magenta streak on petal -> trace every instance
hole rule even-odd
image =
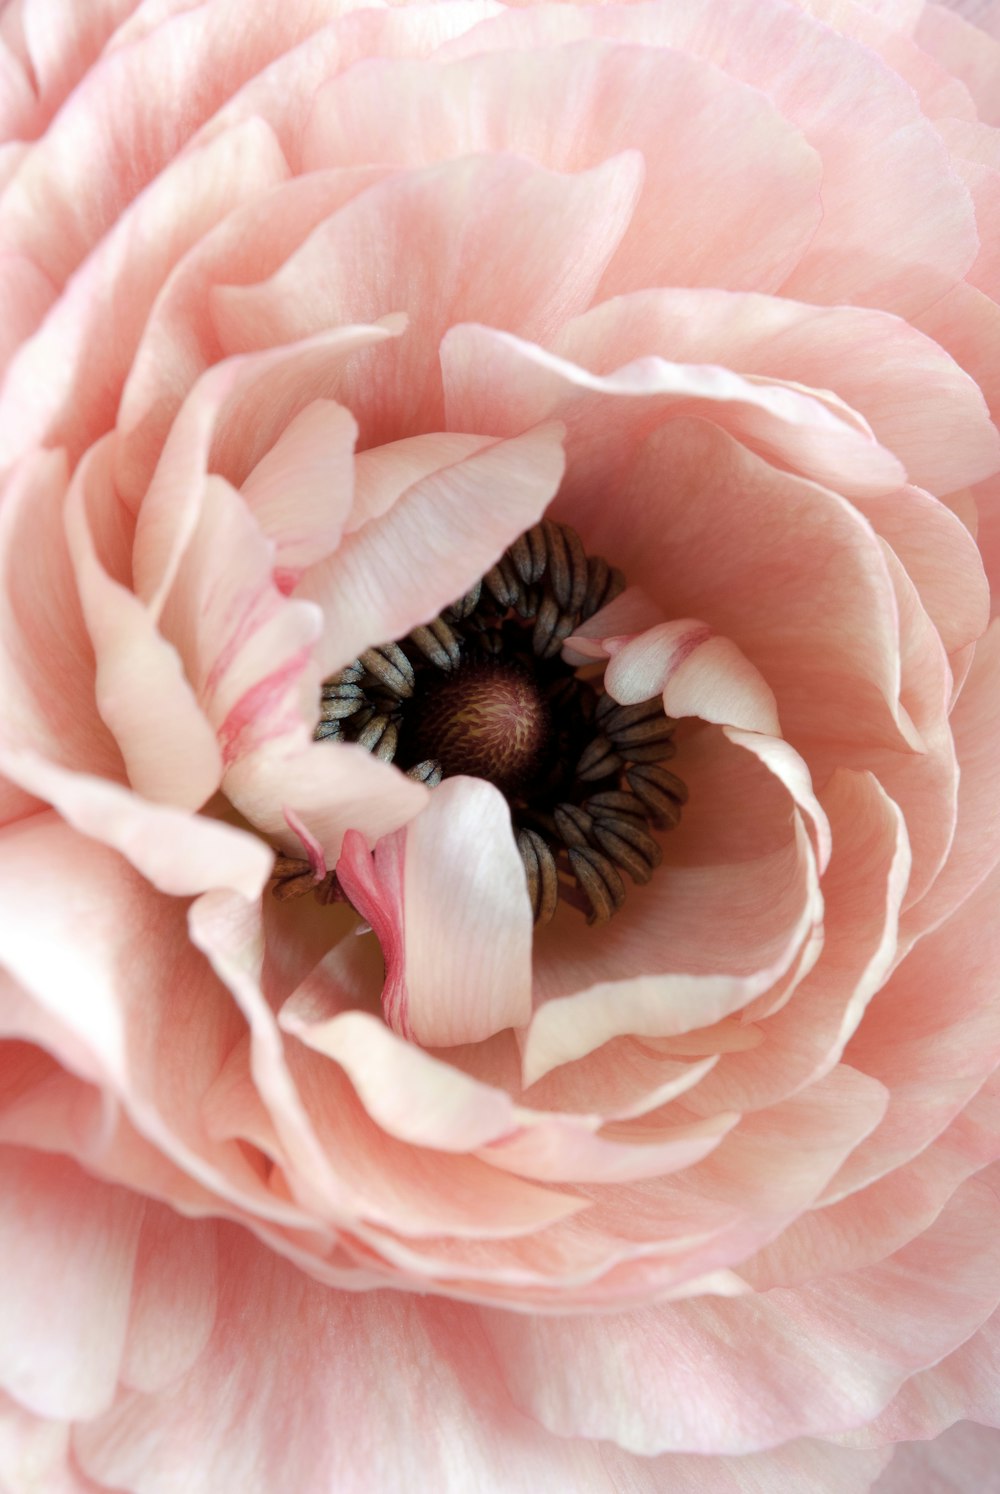
[[[302,567],[293,568],[279,567],[273,571],[273,581],[278,590],[285,596],[289,596],[302,577],[306,568]]]
[[[271,599],[259,593],[254,593],[247,600],[241,615],[229,632],[227,639],[214,660],[205,682],[205,690],[209,693],[214,693],[225,674],[231,666],[234,659],[250,638],[267,619],[267,614],[260,615],[262,610]]]
[[[383,1010],[387,1024],[402,1037],[412,1041],[412,1030],[408,1021],[405,976],[405,955],[403,869],[405,831],[398,831],[381,839],[373,859],[360,832],[351,829],[345,835],[336,870],[338,879],[354,907],[371,925],[381,946],[386,969],[386,979],[383,992]]]
[[[698,623],[681,635],[673,646],[664,665],[664,686],[669,679],[699,647],[713,636],[713,630],[705,624]],[[628,644],[634,641],[638,634],[629,634],[603,640],[605,650],[610,657],[614,657]],[[674,624],[660,624],[661,631],[667,631]]]
[[[282,696],[297,679],[312,657],[312,647],[306,646],[298,651],[275,671],[243,694],[230,710],[218,731],[218,739],[222,751],[224,766],[229,767],[239,755],[240,738],[249,727],[254,726],[260,730],[252,745],[257,746],[284,735],[297,722],[298,717],[288,710],[281,711]]]
[[[284,817],[289,827],[301,842],[306,852],[311,869],[318,882],[327,875],[327,864],[322,847],[296,812],[288,806],[283,806]]]

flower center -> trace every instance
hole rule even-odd
[[[535,675],[518,662],[476,656],[463,660],[455,670],[429,681],[406,714],[398,754],[403,761],[437,760],[444,776],[464,774],[487,779],[508,796],[530,787],[542,772],[551,750],[552,710]]]
[[[636,883],[648,883],[663,854],[655,833],[675,827],[688,794],[683,781],[662,765],[675,754],[674,722],[664,715],[659,697],[623,707],[604,691],[598,665],[576,670],[560,657],[565,639],[624,588],[624,577],[599,557],[588,557],[574,530],[545,519],[520,537],[469,593],[403,639],[373,648],[323,683],[317,739],[357,744],[433,788],[446,776],[465,774],[490,780],[506,797],[537,923],[549,921],[560,898],[587,913],[589,923],[605,923],[624,903],[624,872]],[[283,899],[313,888],[324,902],[340,896],[333,872],[318,885],[304,862],[278,857],[274,894]]]

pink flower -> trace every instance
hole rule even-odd
[[[986,1487],[998,1424],[1000,624],[988,621],[1000,574],[999,10],[899,0],[674,0],[507,8],[490,0],[357,8],[331,0],[12,0],[1,12],[1,725],[0,1484],[13,1492],[392,1494],[398,1489],[840,1493]]]

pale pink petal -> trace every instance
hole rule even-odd
[[[514,336],[485,326],[464,325],[452,328],[443,341],[442,352],[448,425],[453,428],[509,435],[539,420],[556,417],[566,422],[575,451],[574,461],[588,468],[599,462],[603,472],[620,469],[632,447],[665,420],[694,416],[713,421],[774,465],[825,483],[848,495],[886,492],[899,485],[905,475],[899,462],[876,442],[865,420],[826,390],[809,390],[796,383],[753,375],[745,377],[706,361],[684,364],[649,355],[600,376]]]
[[[646,1308],[621,1317],[559,1318],[483,1311],[482,1316],[513,1398],[556,1435],[609,1437],[631,1451],[647,1454],[665,1451],[748,1452],[799,1436],[850,1429],[877,1414],[909,1376],[964,1339],[988,1315],[1000,1289],[989,1267],[1000,1205],[988,1188],[969,1182],[927,1233],[890,1260],[866,1270],[760,1296],[711,1299]]]
[[[633,1124],[604,1128],[598,1133],[566,1116],[554,1119],[538,1117],[507,1138],[500,1138],[481,1147],[477,1155],[497,1169],[545,1182],[599,1184],[622,1183],[666,1175],[694,1165],[712,1152],[739,1119],[733,1112],[686,1124]]]
[[[76,1444],[82,1469],[103,1484],[145,1494],[164,1494],[181,1487],[189,1494],[217,1494],[220,1489],[293,1487],[299,1494],[372,1494],[373,1489],[402,1489],[412,1482],[414,1449],[420,1447],[420,1479],[444,1494],[535,1494],[539,1488],[572,1489],[583,1494],[607,1494],[610,1479],[600,1450],[587,1443],[561,1443],[513,1408],[484,1341],[474,1308],[396,1293],[334,1292],[271,1255],[237,1229],[219,1226],[219,1304],[208,1346],[192,1369],[169,1387],[151,1396],[124,1395],[112,1412],[78,1430]],[[276,1425],[295,1430],[275,1440]]]
[[[139,512],[134,560],[136,592],[159,613],[182,556],[196,526],[206,472],[218,473],[238,487],[295,416],[317,398],[329,396],[336,388],[344,367],[359,350],[400,334],[404,324],[398,317],[379,325],[340,327],[303,344],[228,361],[207,371],[186,397],[158,459],[149,488],[131,489],[116,468],[115,485]]]
[[[57,762],[120,781],[125,777],[120,752],[95,706],[93,651],[81,611],[63,524],[67,477],[65,460],[60,453],[37,452],[20,464],[6,485],[0,505],[0,688],[4,702],[2,732],[6,743],[35,749]]]
[[[580,172],[625,149],[641,150],[647,166],[643,194],[627,239],[604,274],[599,295],[614,294],[637,284],[723,284],[735,289],[776,287],[797,263],[819,221],[820,164],[814,151],[759,90],[740,84],[696,57],[658,48],[636,50],[586,42],[578,46],[523,51],[512,68],[510,55],[486,55],[448,64],[376,61],[350,69],[319,92],[302,146],[305,169],[378,160],[414,167],[463,154],[517,152],[559,171]]]
[[[1000,852],[1000,762],[995,747],[1000,731],[1000,696],[994,686],[1000,653],[1000,623],[996,622],[976,646],[971,668],[949,719],[961,768],[955,835],[944,867],[925,896],[908,910],[901,927],[904,948],[919,935],[941,925],[992,871]]]
[[[598,280],[630,221],[640,184],[641,158],[628,152],[586,172],[562,176],[511,156],[473,157],[422,170],[399,173],[365,191],[316,229],[272,277],[255,286],[217,287],[212,298],[213,314],[225,354],[270,347],[307,337],[336,324],[372,320],[401,310],[411,318],[407,335],[393,349],[380,351],[376,379],[369,358],[358,359],[343,398],[357,418],[363,446],[442,427],[442,399],[436,352],[443,333],[455,322],[485,320],[501,323],[527,337],[543,339],[592,300]]]
[[[871,1494],[951,1494],[1000,1494],[1000,1431],[966,1422],[959,1422],[931,1442],[910,1442],[896,1448],[889,1466],[872,1487]]]
[[[942,116],[955,116],[961,120],[975,118],[975,107],[967,88],[910,39],[914,24],[923,6],[923,0],[795,0],[800,8],[878,53],[893,70],[915,89],[924,113],[930,118],[940,120]]]
[[[3,1332],[0,1336],[0,1380],[9,1392],[35,1413],[60,1419],[88,1418],[107,1409],[113,1401],[127,1330],[132,1275],[145,1201],[132,1191],[97,1184],[71,1162],[34,1151],[0,1147],[0,1166],[5,1204],[0,1223],[4,1269],[1,1280]]]
[[[636,638],[604,640],[610,661],[605,672],[605,687],[614,698],[624,704],[638,703],[662,693],[665,715],[678,719],[689,716],[777,738],[781,732],[773,693],[761,675],[730,640],[716,635],[711,628],[691,618],[663,623]]]
[[[149,1394],[175,1381],[195,1363],[208,1342],[217,1303],[216,1227],[210,1222],[196,1223],[161,1208],[146,1208],[135,1261],[127,1337],[123,1352],[122,1381],[128,1387]]]
[[[892,548],[914,586],[948,653],[964,647],[984,633],[989,616],[989,585],[976,544],[965,525],[948,507],[918,489],[906,487],[891,495],[854,501],[876,531]]]
[[[696,1113],[709,1114],[728,1105],[751,1111],[774,1103],[832,1069],[888,975],[895,959],[899,911],[908,881],[910,858],[903,817],[872,775],[839,770],[823,788],[820,801],[831,822],[832,856],[822,882],[824,901],[822,957],[799,985],[795,1001],[759,1024],[757,1044],[723,1053],[715,1070],[705,1077],[686,1103]]]
[[[208,477],[202,484],[197,520],[180,562],[159,622],[163,634],[177,649],[202,711],[214,727],[225,768],[269,743],[300,745],[306,735],[306,717],[318,680],[312,650],[322,622],[314,606],[283,597],[272,580],[274,547],[259,529],[243,498],[221,477]],[[220,568],[219,557],[225,555],[226,565]]]
[[[966,84],[976,103],[980,117],[985,123],[1000,125],[1000,106],[997,101],[1000,78],[1000,38],[990,35],[959,14],[956,7],[927,2],[923,7],[915,33],[917,42]]]
[[[734,642],[773,690],[784,736],[809,760],[805,742],[884,744],[896,751],[913,744],[912,726],[899,703],[900,676],[897,604],[887,563],[878,539],[856,509],[837,494],[770,467],[723,432],[701,421],[673,420],[662,425],[636,449],[613,510],[606,502],[604,485],[592,486],[570,447],[567,479],[554,511],[577,525],[591,550],[608,555],[672,615],[700,618]]]
[[[79,1474],[70,1447],[71,1423],[36,1417],[8,1397],[0,1394],[0,1479],[9,1494],[33,1494],[42,1486],[48,1494],[94,1494],[98,1487],[90,1480]]]
[[[171,162],[201,123],[246,79],[286,48],[305,38],[323,22],[322,7],[299,6],[252,15],[232,0],[217,0],[211,5],[181,10],[129,44],[118,46],[88,70],[8,188],[3,237],[23,248],[60,286],[135,195]],[[78,191],[81,179],[91,184],[86,194]]]
[[[350,1010],[325,1021],[310,1021],[293,994],[279,1016],[282,1028],[319,1053],[336,1062],[346,1072],[369,1114],[384,1130],[402,1140],[447,1151],[470,1151],[512,1131],[516,1125],[514,1107],[505,1093],[467,1077],[461,1071],[405,1041],[368,1013]]]
[[[994,913],[1000,880],[996,867],[946,922],[918,941],[891,975],[845,1052],[848,1061],[886,1083],[892,1097],[889,1112],[878,1132],[853,1156],[830,1190],[831,1201],[845,1195],[911,1158],[946,1127],[975,1094],[1000,1058],[1000,1019],[995,998],[994,970],[1000,953],[996,948],[1000,927]],[[939,1000],[942,988],[950,992],[947,1004]]]
[[[65,445],[75,461],[91,442],[114,426],[118,401],[148,314],[165,279],[192,246],[235,207],[287,177],[287,167],[270,130],[259,120],[247,123],[207,147],[179,156],[129,205],[75,275],[37,334],[18,351],[7,372],[0,421],[0,458],[6,463],[35,444]]]
[[[256,465],[241,487],[242,496],[263,532],[276,543],[275,580],[283,592],[290,592],[305,570],[335,549],[352,504],[354,448],[357,427],[348,409],[322,399],[307,407],[295,417],[269,452]]]
[[[308,741],[308,728],[301,728],[302,741],[293,733],[284,743],[269,742],[234,761],[225,775],[225,792],[230,801],[256,827],[292,856],[302,855],[300,834],[289,828],[289,811],[295,814],[321,848],[328,866],[336,864],[345,833],[355,829],[371,844],[410,821],[426,805],[428,789],[358,747],[337,743]]]
[[[0,259],[0,356],[0,371],[5,370],[21,344],[31,333],[56,299],[57,291],[41,270],[28,258],[10,253]]]
[[[603,1461],[615,1489],[626,1489],[633,1494],[697,1494],[870,1494],[873,1478],[884,1465],[889,1450],[871,1450],[864,1453],[832,1446],[819,1440],[799,1439],[765,1452],[738,1457],[709,1457],[671,1453],[659,1458],[636,1458],[609,1443],[603,1452]],[[910,1488],[900,1494],[916,1494]]]
[[[286,1182],[291,1195],[311,1201],[313,1210],[338,1221],[365,1245],[364,1264],[381,1263],[383,1271],[394,1268],[408,1281],[426,1286],[427,1274],[417,1253],[422,1241],[458,1240],[489,1243],[488,1260],[497,1241],[532,1237],[555,1223],[586,1210],[586,1201],[566,1189],[555,1190],[497,1172],[473,1155],[401,1142],[374,1122],[341,1067],[296,1041],[285,1049],[297,1096],[325,1158],[322,1168],[288,1168]]]
[[[348,536],[335,553],[309,571],[296,590],[296,596],[317,603],[323,612],[323,634],[318,655],[324,672],[330,672],[356,658],[365,648],[406,635],[412,628],[435,617],[442,608],[463,595],[516,537],[540,518],[556,490],[563,470],[562,427],[550,422],[513,439],[481,446],[405,486],[385,513],[378,512],[401,481],[410,479],[409,452],[402,455],[402,473],[392,460],[392,447],[383,452],[375,484],[379,498],[366,485],[364,503],[377,514]],[[430,438],[433,454],[447,458],[437,438]]]
[[[800,1285],[813,1279],[873,1265],[887,1258],[929,1228],[960,1184],[1000,1157],[997,1085],[993,1076],[971,1103],[936,1141],[908,1163],[839,1202],[813,1209],[804,1214],[740,1268],[740,1274],[757,1290]],[[893,1408],[910,1402],[910,1390],[921,1382],[919,1376],[909,1382],[870,1430],[870,1442],[881,1443],[883,1427],[892,1439],[925,1434],[952,1418],[905,1429],[904,1418],[893,1422]],[[965,1398],[966,1413],[973,1414],[975,1397]],[[993,1381],[984,1391],[987,1405],[993,1400]],[[926,1373],[933,1391],[934,1370]],[[919,1392],[912,1404],[923,1402]],[[988,1323],[978,1334],[989,1331]]]
[[[1000,442],[974,381],[932,340],[900,319],[878,311],[846,306],[816,307],[782,297],[735,295],[708,288],[643,290],[595,307],[567,323],[552,344],[555,353],[604,375],[625,363],[654,354],[682,363],[717,363],[745,375],[785,381],[812,390],[831,390],[866,419],[881,444],[901,460],[911,481],[940,495],[982,478],[1000,464]]]
[[[921,111],[915,92],[872,51],[776,0],[716,0],[712,5],[544,6],[513,9],[449,44],[446,55],[556,44],[593,36],[643,46],[665,46],[704,58],[766,94],[820,155],[823,168],[823,220],[794,273],[781,291],[805,301],[874,305],[906,315],[931,304],[963,275],[977,253],[973,208],[964,188],[950,170],[947,149]]]
[[[191,895],[212,886],[229,886],[251,900],[259,896],[274,864],[270,848],[256,838],[223,822],[152,803],[111,781],[67,770],[29,751],[0,749],[0,769],[12,780],[57,808],[62,816],[79,831],[116,849],[159,890],[175,896]]]
[[[352,171],[328,172],[292,179],[233,210],[191,248],[167,278],[154,303],[131,362],[117,417],[116,483],[124,498],[135,508],[145,492],[167,437],[182,405],[200,377],[224,357],[209,307],[215,283],[248,284],[275,270],[309,233],[344,203],[386,174],[386,168],[373,167]],[[312,399],[336,394],[335,359],[326,364],[302,365],[317,382],[309,387]],[[267,451],[282,427],[270,431],[270,439],[251,445],[257,458]],[[246,476],[248,465],[236,479]]]
[[[608,929],[600,950],[581,952],[579,940],[540,950],[536,956],[537,978],[554,988],[575,994],[554,996],[537,1007],[524,1042],[525,1084],[532,1083],[554,1066],[583,1055],[620,1034],[666,1036],[709,1025],[734,1012],[767,989],[789,970],[822,910],[811,846],[797,813],[792,814],[795,840],[770,856],[738,866],[692,869],[687,877],[664,869],[658,876],[670,879],[669,918],[664,919],[661,898],[655,922],[636,923],[628,908],[619,916],[625,932]],[[681,929],[715,927],[715,939],[700,935],[697,946],[682,947],[674,929],[674,918]],[[633,964],[672,971],[621,979],[622,953]],[[729,912],[714,918],[710,910],[713,896],[720,896]],[[764,907],[756,902],[765,886],[768,929],[764,938]]]
[[[86,456],[73,478],[67,501],[66,523],[69,546],[90,642],[96,657],[94,692],[97,706],[122,755],[130,784],[137,792],[152,799],[191,809],[199,809],[218,787],[222,777],[222,756],[212,725],[200,707],[176,649],[160,633],[151,614],[122,579],[130,574],[129,545],[132,527],[111,484],[108,469],[111,453],[107,442]]]
[[[355,843],[338,866],[338,874],[353,903],[379,933],[387,965],[385,1016],[395,1030],[427,1047],[483,1040],[503,1028],[525,1024],[531,1011],[531,914],[521,860],[514,844],[507,803],[493,786],[480,780],[459,777],[449,779],[431,794],[427,807],[398,835],[394,847],[377,846],[373,873],[363,865],[367,854]]]
[[[299,1213],[276,1199],[237,1144],[212,1144],[203,1132],[200,1102],[242,1029],[243,1022],[226,989],[188,937],[186,901],[158,894],[124,859],[47,813],[7,829],[0,836],[0,883],[5,911],[0,941],[2,963],[60,1033],[84,1052],[90,1072],[123,1103],[135,1127],[176,1163],[226,1201],[250,1206],[264,1218],[303,1220]],[[198,1043],[179,1044],[193,1028],[198,1034]],[[40,898],[35,889],[44,882],[47,896]]]

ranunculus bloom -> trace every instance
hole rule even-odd
[[[905,0],[665,0],[602,6],[268,0],[10,0],[0,14],[2,619],[0,1484],[12,1492],[384,1494],[402,1490],[820,1494],[986,1488],[1000,1377],[1000,1085],[1000,624],[990,625],[990,570],[1000,577],[1000,141],[1000,11]],[[431,692],[407,728],[392,658],[430,678],[412,636],[468,662],[473,628],[499,657],[475,677],[505,753],[528,743],[515,771],[390,763],[398,730],[467,750],[465,705]],[[527,827],[512,782],[575,784],[565,744],[595,703],[608,725],[604,817],[585,794]],[[503,663],[520,622],[488,586],[508,586],[555,642]],[[521,561],[545,535],[540,582],[503,557],[522,534]],[[487,574],[486,613],[446,612]],[[622,570],[627,590],[607,601],[598,559]],[[544,719],[517,713],[544,679]],[[558,610],[583,576],[596,601]]]

